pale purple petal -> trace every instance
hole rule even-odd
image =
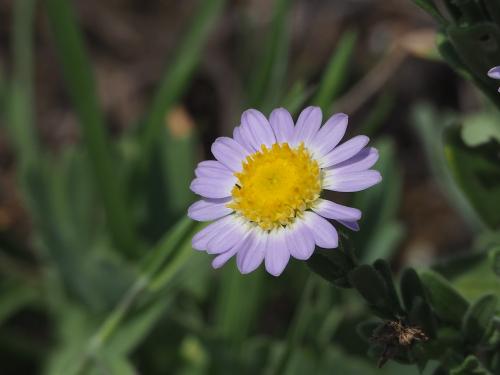
[[[196,202],[191,205],[188,209],[188,217],[194,220],[201,221],[209,221],[218,219],[227,215],[233,212],[232,209],[227,207],[227,205],[231,200],[231,198],[224,198],[222,199],[203,199]]]
[[[234,215],[230,215],[216,221],[210,224],[194,235],[192,241],[192,245],[194,249],[202,251],[206,251],[208,242],[222,230],[223,231],[230,227],[235,219]]]
[[[214,160],[209,160],[200,162],[195,170],[196,177],[229,177],[234,174],[225,166],[218,161]]]
[[[284,230],[278,229],[279,230],[272,231],[269,236],[265,256],[265,266],[267,271],[274,276],[278,276],[281,274],[288,263],[290,258],[290,253],[287,246],[285,236]]]
[[[333,225],[325,219],[315,213],[308,211],[304,212],[304,221],[307,226],[313,235],[316,245],[323,248],[328,249],[334,248],[338,247],[338,235],[337,231]]]
[[[350,207],[338,204],[328,200],[322,199],[318,199],[316,204],[312,208],[314,212],[328,219],[340,220],[355,221],[360,219],[362,214],[360,210],[355,208]]]
[[[223,253],[228,251],[236,245],[237,245],[241,238],[245,237],[249,231],[249,228],[242,219],[235,219],[228,224],[223,230],[219,230],[218,233],[209,240],[206,247],[209,254],[218,254]]]
[[[359,231],[360,229],[358,222],[356,221],[348,222],[350,221],[337,220],[337,222],[338,222],[349,229],[353,230],[354,231]]]
[[[330,152],[318,160],[321,168],[326,168],[338,164],[347,160],[354,156],[364,148],[369,141],[368,137],[363,135],[359,135],[345,142],[339,146],[335,148]]]
[[[490,78],[496,79],[500,79],[500,65],[489,70],[488,73],[487,73]]]
[[[292,146],[296,146],[302,142],[307,146],[308,146],[317,134],[322,122],[322,113],[320,108],[311,106],[304,109],[299,116],[295,128],[292,142],[291,143]]]
[[[237,253],[240,248],[237,245],[230,250],[215,257],[212,262],[212,266],[215,270],[221,267],[231,258]]]
[[[325,155],[336,147],[345,134],[348,123],[348,116],[343,113],[337,113],[330,117],[329,119],[318,132],[312,141],[310,146],[314,153],[315,157],[319,158]]]
[[[335,165],[325,170],[326,173],[334,173],[332,174],[346,173],[364,171],[370,169],[378,161],[379,155],[378,151],[374,148],[368,147],[362,150],[357,154],[353,157],[345,161]]]
[[[241,123],[243,137],[249,137],[249,144],[256,150],[260,150],[262,145],[266,145],[269,149],[276,141],[273,131],[266,117],[260,112],[254,109],[249,109],[242,114]]]
[[[190,189],[195,193],[204,197],[209,198],[225,198],[231,196],[231,191],[237,181],[236,176],[231,176],[223,178],[219,177],[215,178],[207,177],[199,177],[194,179],[190,185]]]
[[[237,142],[231,138],[227,137],[220,137],[213,143],[211,148],[212,152],[216,159],[226,166],[231,170],[235,172],[239,172],[242,170],[243,162],[248,154],[244,147]]]
[[[250,144],[248,140],[243,137],[241,129],[241,126],[238,126],[234,128],[233,132],[233,136],[234,140],[238,142],[247,152],[249,154],[253,153],[254,151]]]
[[[241,249],[238,251],[236,260],[238,268],[242,274],[247,274],[257,269],[264,259],[265,255],[266,244],[268,235],[264,233],[259,229],[254,229],[249,235],[242,245]]]
[[[295,222],[292,228],[287,228],[285,234],[287,246],[289,250],[291,255],[295,258],[301,260],[306,260],[310,258],[314,251],[315,245],[313,236],[309,229],[302,220]]]
[[[323,182],[323,189],[341,192],[354,192],[366,189],[380,182],[382,178],[379,172],[374,170],[348,173],[344,173],[332,176],[326,176]]]
[[[282,108],[278,108],[273,110],[270,116],[270,124],[275,135],[277,143],[287,143],[291,142],[293,136],[294,130],[294,125],[293,120],[290,114],[286,109]]]

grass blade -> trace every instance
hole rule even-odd
[[[132,221],[125,204],[125,195],[122,189],[109,153],[109,146],[105,130],[104,116],[98,102],[94,79],[89,60],[84,47],[84,41],[75,16],[69,2],[65,0],[46,0],[45,4],[57,51],[61,60],[64,76],[78,116],[95,175],[106,213],[109,227],[116,247],[122,251],[133,254],[139,246]]]
[[[339,93],[347,78],[347,72],[349,68],[349,64],[352,56],[357,38],[357,34],[353,31],[348,31],[342,35],[335,52],[330,59],[326,70],[323,75],[320,86],[317,93],[312,102],[315,105],[321,107],[325,116],[330,114],[331,105],[334,99]]]
[[[254,75],[249,89],[249,103],[251,107],[259,107],[265,112],[271,109],[277,104],[282,90],[287,68],[288,54],[289,46],[288,19],[287,14],[293,1],[289,0],[277,0],[275,5],[271,31],[268,38],[263,44],[265,49],[263,55],[259,60],[260,62]]]
[[[159,137],[161,137],[165,122],[165,116],[171,107],[183,93],[191,76],[199,61],[202,48],[212,27],[223,8],[226,0],[205,0],[200,2],[199,9],[193,18],[192,22],[178,48],[171,64],[160,84],[148,116],[145,122],[141,137],[141,151],[142,157],[139,167],[142,171],[148,167],[153,151],[158,144]]]

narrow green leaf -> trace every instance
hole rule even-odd
[[[500,276],[500,247],[498,247],[496,248],[491,250],[490,253],[490,257],[493,271],[499,278]]]
[[[13,71],[9,93],[5,103],[8,117],[7,125],[11,141],[15,149],[18,163],[17,167],[21,176],[21,182],[25,184],[26,175],[36,168],[39,150],[38,138],[36,133],[33,109],[34,105],[33,84],[33,35],[35,4],[35,0],[21,0],[13,3],[13,26],[12,39]]]
[[[353,31],[346,31],[342,36],[335,49],[335,51],[332,55],[325,71],[322,76],[321,82],[317,93],[312,102],[312,104],[319,106],[323,111],[325,117],[330,114],[333,101],[340,92],[348,77],[348,71],[357,38],[357,33]]]
[[[470,306],[463,319],[462,330],[464,336],[468,342],[474,345],[479,344],[485,337],[492,322],[493,317],[495,316],[498,300],[498,298],[494,295],[485,295]]]
[[[491,142],[488,144],[472,148],[466,146],[461,138],[459,127],[452,127],[446,132],[445,143],[446,158],[456,180],[468,198],[475,209],[487,225],[492,228],[496,228],[500,227],[500,160],[498,156],[500,149],[499,143]]]
[[[426,294],[428,295],[430,304],[439,318],[446,322],[460,326],[463,316],[466,312],[469,305],[467,301],[457,292],[449,282],[440,275],[430,270],[426,270],[421,272],[419,276],[426,290]]]
[[[107,138],[104,116],[98,102],[94,79],[88,57],[84,47],[84,41],[70,2],[63,0],[48,0],[44,1],[56,47],[62,65],[64,76],[78,116],[82,129],[86,146],[88,149],[94,173],[101,193],[109,227],[117,249],[130,254],[134,254],[139,246],[132,220],[132,216],[126,206],[124,187],[119,178],[109,152],[110,148]]]
[[[255,316],[260,305],[263,290],[264,274],[261,269],[248,275],[241,275],[234,264],[225,267],[223,271],[219,292],[215,308],[215,324],[220,335],[232,341],[238,342],[243,340],[247,335],[254,322]],[[241,298],[244,294],[245,298]]]
[[[145,170],[149,165],[152,154],[158,145],[165,125],[165,117],[169,110],[185,91],[188,83],[194,72],[199,62],[202,49],[204,44],[207,39],[214,24],[224,7],[225,0],[200,0],[200,5],[181,41],[170,64],[163,78],[160,83],[147,118],[143,126],[141,137],[141,157],[139,168]],[[143,175],[144,171],[139,173]]]
[[[442,15],[436,6],[433,0],[413,0],[417,5],[428,13],[436,19],[439,23],[443,25],[447,24],[447,21]]]
[[[282,90],[288,62],[289,37],[288,26],[288,22],[289,18],[287,16],[292,0],[276,0],[274,10],[271,29],[269,35],[264,42],[259,44],[264,46],[264,50],[263,55],[259,57],[255,73],[252,77],[249,90],[249,106],[256,107],[262,108],[266,112],[275,106],[278,102]]]

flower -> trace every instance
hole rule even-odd
[[[266,270],[276,277],[282,273],[291,256],[300,260],[307,260],[312,254],[316,246],[327,249],[338,248],[338,234],[335,228],[327,219],[331,219],[353,230],[359,230],[357,221],[361,218],[361,211],[321,198],[321,191],[353,192],[363,190],[381,182],[380,172],[370,169],[378,159],[378,150],[367,146],[370,138],[360,135],[338,145],[346,132],[349,117],[342,113],[334,114],[321,128],[322,114],[319,107],[308,107],[302,111],[295,125],[289,112],[282,108],[275,109],[268,120],[262,113],[254,109],[249,109],[242,114],[241,125],[234,129],[233,138],[225,137],[217,138],[210,149],[217,160],[201,161],[195,171],[196,178],[192,181],[190,189],[203,197],[188,208],[188,217],[198,221],[215,221],[196,234],[192,240],[193,249],[216,255],[212,263],[214,268],[219,268],[235,255],[238,269],[244,274],[252,272],[264,261]]]
[[[489,77],[493,79],[500,80],[500,66],[496,66],[489,70],[487,74],[488,74]],[[500,87],[498,91],[500,92]]]

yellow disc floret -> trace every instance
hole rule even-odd
[[[302,143],[296,148],[292,148],[286,143],[272,145],[270,149],[262,144],[261,150],[247,157],[243,164],[243,170],[235,175],[239,180],[232,190],[232,201],[228,206],[250,221],[255,223],[265,230],[269,230],[290,224],[315,202],[319,197],[321,189],[321,173],[318,163],[312,159]]]

